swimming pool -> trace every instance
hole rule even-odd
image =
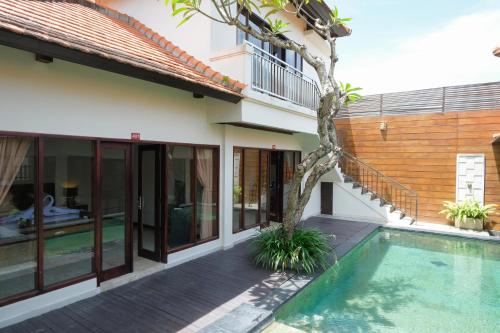
[[[380,228],[340,260],[339,264],[324,273],[277,311],[276,318],[278,322],[306,332],[498,332],[500,328],[500,243],[462,238]]]

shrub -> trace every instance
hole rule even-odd
[[[326,269],[329,263],[328,260],[333,253],[333,249],[330,245],[328,240],[329,236],[316,229],[305,229],[299,228],[295,230],[291,239],[288,239],[286,233],[282,227],[261,231],[259,236],[253,242],[255,254],[255,260],[258,265],[274,271],[295,270],[298,272],[302,271],[307,274],[311,274],[320,267]]]
[[[457,203],[446,201],[444,203],[445,210],[444,208],[439,214],[446,214],[446,219],[453,220],[464,221],[468,218],[478,219],[483,221],[487,219],[489,215],[494,213],[496,205],[491,204],[482,206],[477,200],[467,200],[461,203]]]

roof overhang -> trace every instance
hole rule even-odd
[[[73,49],[64,47],[58,44],[45,41],[26,35],[21,35],[5,29],[0,28],[0,44],[10,47],[66,61],[73,63],[103,70],[131,77],[184,90],[198,94],[215,98],[234,103],[238,103],[242,98],[242,96],[211,88],[205,85],[199,84],[195,82],[190,82],[174,76],[170,76],[138,67],[133,66],[94,54],[83,52]]]
[[[328,6],[324,0],[320,2],[316,0],[311,0],[303,6],[302,10],[306,12],[305,13],[314,18],[318,18],[325,22],[329,22],[331,20],[330,17],[331,8]],[[343,37],[351,35],[351,29],[345,26],[336,26],[332,32],[333,37]],[[314,24],[314,21],[311,19],[307,19],[309,24]],[[309,25],[307,29],[310,29]]]

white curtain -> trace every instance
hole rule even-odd
[[[30,147],[32,139],[13,137],[0,137],[0,206],[2,206],[16,177]]]
[[[200,229],[200,235],[202,240],[213,236],[213,220],[215,205],[213,205],[213,200],[212,196],[213,190],[213,149],[208,149],[200,148],[196,150],[197,177],[203,188],[201,204]]]

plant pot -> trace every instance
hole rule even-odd
[[[466,229],[471,230],[482,231],[483,229],[483,220],[481,219],[468,218],[464,220],[455,219],[455,226],[461,229]]]

